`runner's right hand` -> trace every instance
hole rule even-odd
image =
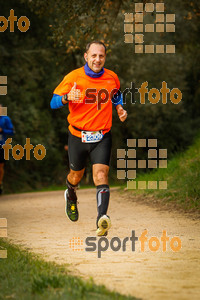
[[[66,101],[78,102],[80,101],[81,95],[81,90],[76,88],[77,85],[75,81],[74,84],[72,88],[68,94],[67,95],[67,101],[63,99],[62,101],[66,103],[68,102]]]

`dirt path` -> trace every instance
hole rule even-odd
[[[107,251],[101,253],[101,258],[97,258],[97,252],[85,252],[85,240],[87,236],[95,236],[96,205],[95,194],[95,189],[78,190],[80,220],[76,223],[70,222],[64,214],[64,204],[63,191],[32,193],[4,196],[0,197],[0,217],[8,218],[8,236],[14,243],[21,244],[36,253],[42,254],[45,259],[64,264],[70,264],[70,270],[84,278],[92,277],[96,283],[103,284],[110,289],[125,294],[129,294],[144,299],[200,299],[200,221],[189,219],[182,215],[175,212],[159,211],[154,208],[125,199],[116,190],[112,190],[109,212],[113,224],[108,237],[109,242],[115,235],[122,240],[126,237],[130,237],[133,229],[139,238],[144,229],[148,230],[147,237],[156,236],[161,243],[159,250],[155,252],[150,251],[146,242],[145,251],[141,253],[141,244],[137,240],[135,252],[131,248],[131,241],[127,241],[127,249],[123,252],[121,248],[118,252],[114,251],[109,247]],[[170,239],[176,235],[182,240],[182,249],[176,253],[172,251],[168,241],[166,253],[162,251],[161,234],[165,229]],[[83,240],[83,246],[79,247],[81,251],[73,251],[68,242],[74,237],[78,237]]]

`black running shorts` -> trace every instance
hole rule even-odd
[[[92,164],[102,164],[110,166],[109,165],[111,152],[112,142],[112,138],[110,130],[109,132],[104,135],[102,140],[100,142],[90,143],[82,143],[82,139],[73,135],[69,132],[68,141],[68,146],[69,164],[71,170],[77,171],[81,170],[86,167],[86,161],[88,156],[89,156]]]

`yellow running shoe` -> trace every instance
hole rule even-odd
[[[111,222],[110,218],[106,215],[103,215],[98,221],[98,227],[96,231],[97,236],[107,236],[108,232],[108,230],[109,230],[111,226]]]

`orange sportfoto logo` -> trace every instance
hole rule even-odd
[[[30,26],[30,21],[26,16],[22,16],[18,19],[17,20],[17,16],[14,15],[14,11],[12,8],[10,11],[10,15],[7,20],[6,17],[2,16],[0,16],[0,24],[3,23],[0,26],[0,32],[5,32],[9,25],[10,32],[14,32],[15,28],[15,22],[17,22],[18,31],[19,29],[22,32],[27,32]]]
[[[9,150],[12,150],[12,155],[15,160],[21,160],[24,156],[26,150],[26,160],[30,160],[30,156],[31,150],[33,150],[33,154],[36,160],[42,160],[46,155],[46,149],[43,145],[39,144],[34,148],[34,147],[30,142],[30,138],[26,138],[26,143],[24,146],[24,147],[18,144],[13,147],[12,148],[11,141],[12,143],[12,138],[8,138],[5,142],[5,144],[1,146],[4,150],[4,158],[5,160],[9,160],[9,154],[10,154]]]
[[[127,251],[127,245],[131,240],[131,251],[134,252],[136,251],[136,242],[140,243],[139,244],[137,250],[144,252],[149,250],[152,252],[156,252],[160,250],[165,253],[169,249],[174,252],[178,252],[182,248],[182,244],[181,240],[177,235],[171,238],[167,235],[167,231],[165,230],[162,231],[162,236],[159,238],[155,236],[148,237],[148,230],[144,230],[139,237],[135,235],[135,230],[132,230],[130,237],[126,237],[122,239],[116,236],[110,239],[110,242],[107,237],[99,237],[101,238],[93,237],[87,237],[85,240],[85,249],[83,240],[79,237],[73,237],[69,242],[69,247],[74,251],[81,251],[85,250],[87,252],[93,252],[97,251],[97,257],[101,259],[102,252],[106,252],[109,248],[114,252],[123,251],[123,252]]]

